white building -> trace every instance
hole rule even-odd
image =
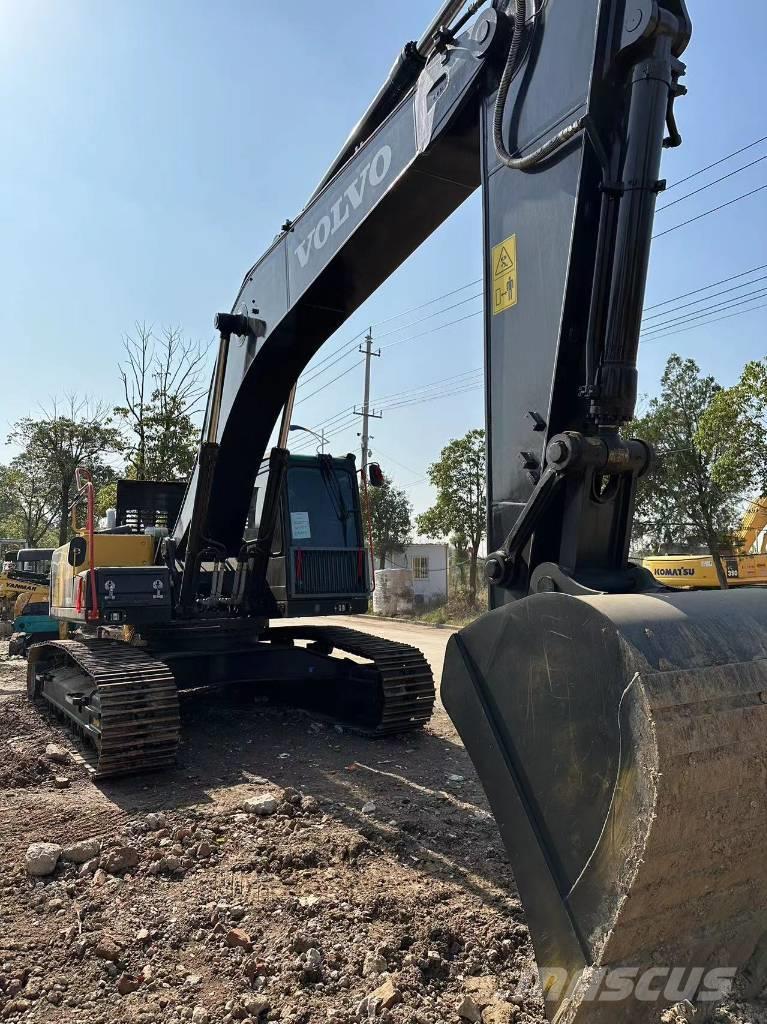
[[[414,598],[416,610],[444,603],[448,595],[448,545],[441,543],[415,543],[407,546],[401,551],[386,556],[386,568],[407,568],[413,571]]]

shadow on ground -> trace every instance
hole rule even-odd
[[[233,689],[191,691],[181,695],[182,741],[177,767],[169,772],[99,783],[104,794],[127,814],[192,807],[235,805],[245,797],[263,791],[265,785],[293,787],[320,800],[330,816],[356,828],[378,848],[438,878],[458,881],[484,901],[495,902],[516,894],[499,835],[467,753],[457,740],[439,734],[453,732],[443,711],[438,711],[433,725],[398,737],[370,739],[343,732],[300,711],[268,705]],[[376,810],[362,811],[372,801]]]

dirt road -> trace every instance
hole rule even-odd
[[[0,1017],[11,1021],[92,1024],[222,1024],[229,1021],[345,1024],[372,1019],[391,1024],[458,1024],[468,1018],[496,1024],[537,1024],[544,1019],[538,995],[518,985],[533,967],[528,933],[497,830],[466,753],[440,706],[428,728],[409,736],[373,741],[342,733],[301,713],[259,703],[251,694],[198,691],[181,696],[183,740],[177,767],[165,774],[94,784],[78,761],[70,733],[43,719],[23,696],[25,661],[7,658],[2,644],[0,664]],[[364,619],[352,624],[421,646],[438,675],[450,631]],[[53,874],[31,879],[24,856],[36,842],[58,844],[85,864],[60,859]],[[720,1009],[723,1022],[760,1019]],[[76,850],[66,848],[85,839],[93,843]]]

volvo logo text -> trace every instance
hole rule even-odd
[[[339,198],[332,206],[329,213],[323,216],[295,250],[301,268],[306,266],[313,250],[321,250],[332,236],[346,223],[352,212],[358,210],[362,203],[368,186],[375,188],[380,185],[388,173],[391,165],[392,151],[390,145],[383,145],[369,163],[365,165]]]

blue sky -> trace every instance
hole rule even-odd
[[[121,338],[136,320],[181,325],[191,337],[208,340],[215,311],[229,308],[244,273],[269,244],[283,221],[298,212],[407,39],[416,38],[437,8],[438,0],[388,0],[384,6],[341,0],[317,4],[189,0],[0,0],[0,99],[4,113],[4,150],[0,166],[0,330],[4,384],[0,431],[54,396],[72,391],[118,402]],[[728,18],[717,17],[713,0],[692,5],[696,33],[687,54],[689,96],[677,105],[685,146],[666,155],[663,171],[670,183],[767,133],[762,90],[767,7],[740,2]],[[648,305],[766,263],[767,190],[657,240],[654,248]],[[327,345],[328,351],[363,329],[481,276],[481,221],[478,195],[420,249]],[[422,511],[431,499],[425,471],[446,441],[483,422],[480,388],[450,398],[392,410],[372,426],[374,454]],[[690,355],[725,384],[733,381],[745,360],[765,355],[766,309],[647,342],[641,352],[641,391],[653,393],[669,352]],[[481,317],[393,346],[373,365],[373,397],[389,396],[482,366]],[[658,232],[767,182],[767,160],[657,215]],[[294,420],[311,427],[362,398],[362,367],[297,407]],[[480,309],[476,299],[408,329],[407,324],[477,293],[475,287],[376,329],[388,345]],[[767,153],[764,143],[662,198],[665,202]],[[357,450],[356,424],[332,440],[336,451]],[[339,373],[354,363],[351,357],[336,366]]]

